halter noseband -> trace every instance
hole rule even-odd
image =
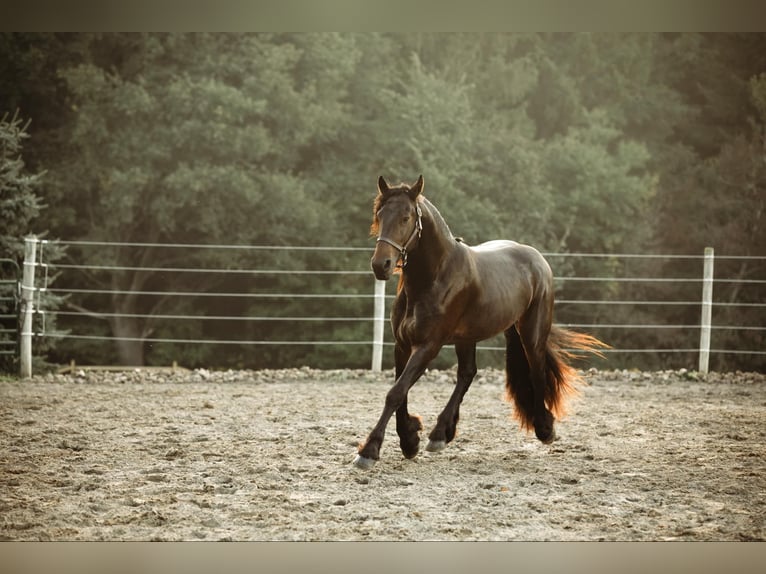
[[[407,264],[408,250],[415,238],[419,239],[421,235],[423,227],[422,224],[422,211],[420,205],[416,204],[416,209],[417,219],[414,228],[409,237],[403,246],[388,238],[381,236],[377,237],[377,242],[384,242],[389,244],[399,251],[401,262],[396,266],[399,268],[404,268]]]

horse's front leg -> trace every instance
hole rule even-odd
[[[370,469],[379,458],[380,449],[388,422],[395,411],[401,411],[402,428],[411,424],[412,419],[408,416],[405,421],[407,395],[410,389],[423,373],[430,362],[437,354],[440,347],[433,344],[414,348],[406,365],[396,382],[386,395],[383,411],[377,423],[370,433],[366,441],[359,451],[354,461],[355,466],[365,469]]]
[[[400,447],[405,457],[409,459],[413,458],[418,454],[420,439],[419,433],[423,428],[421,419],[418,415],[409,413],[407,396],[405,396],[403,402],[396,411],[396,429],[399,437]],[[398,380],[404,371],[411,354],[411,351],[409,347],[397,342],[395,349],[395,367],[396,379]]]
[[[457,382],[449,401],[438,417],[436,425],[430,434],[426,450],[433,452],[441,451],[454,439],[459,418],[459,409],[464,396],[471,384],[477,372],[476,359],[476,343],[462,343],[455,346],[458,360]]]
[[[396,411],[396,428],[399,439],[400,448],[405,458],[412,459],[419,453],[420,438],[419,433],[423,429],[422,420],[420,416],[408,413],[407,401],[407,397],[405,396],[403,403]]]

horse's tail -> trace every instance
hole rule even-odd
[[[580,353],[591,353],[603,357],[601,350],[610,346],[592,336],[560,328],[553,326],[547,341],[545,355],[545,381],[544,396],[545,404],[558,420],[566,414],[566,397],[577,393],[579,387],[586,383],[571,362],[582,357]],[[529,364],[516,328],[512,327],[506,333],[506,395],[515,405],[514,415],[525,430],[532,430],[534,413],[533,390]]]
[[[545,400],[548,407],[557,419],[562,418],[566,413],[565,397],[578,393],[578,388],[586,384],[576,368],[572,366],[571,361],[583,358],[582,353],[590,353],[603,358],[602,349],[609,348],[609,345],[590,335],[560,328],[553,326],[546,347],[546,377]]]

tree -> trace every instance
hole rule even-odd
[[[30,121],[24,122],[16,112],[11,117],[7,112],[0,119],[0,218],[3,222],[3,230],[0,234],[0,252],[18,258],[23,258],[23,236],[30,231],[30,223],[39,214],[41,207],[40,199],[37,194],[41,181],[42,173],[32,174],[27,173],[22,156],[23,141],[29,137],[27,131]]]
[[[78,164],[56,167],[57,186],[50,188],[52,202],[64,211],[61,232],[76,239],[144,243],[294,243],[293,228],[312,229],[318,226],[321,198],[306,188],[306,180],[294,174],[323,140],[332,139],[341,127],[331,111],[340,97],[332,84],[313,82],[305,69],[299,73],[304,52],[293,44],[258,35],[193,35],[97,35],[90,38],[90,61],[63,71],[77,111],[70,137],[80,156]],[[160,280],[167,290],[182,287],[189,277],[139,269],[179,266],[176,252],[153,245],[138,248],[103,250],[90,261],[137,268],[90,280],[104,283],[112,292],[107,319],[117,342],[121,364],[144,364],[144,340],[153,330],[152,316],[170,302],[135,295]],[[184,260],[182,267],[233,265],[237,256],[200,254]],[[195,284],[199,290],[213,286],[201,276]]]
[[[719,154],[703,165],[695,179],[698,189],[707,190],[705,197],[707,217],[698,223],[708,245],[714,245],[718,254],[723,256],[717,264],[718,276],[741,281],[766,279],[761,259],[726,260],[725,255],[752,256],[766,256],[766,237],[763,232],[766,215],[766,73],[751,77],[749,84],[750,99],[756,112],[748,129],[724,143]],[[737,282],[732,284],[720,282],[716,287],[715,300],[732,305],[715,309],[714,320],[717,325],[734,326],[756,326],[763,324],[764,311],[758,308],[741,307],[737,305],[763,303],[762,288],[758,283]],[[762,337],[758,331],[727,329],[716,331],[713,335],[714,347],[728,349],[762,349]],[[718,361],[719,368],[733,368],[739,363],[727,355]],[[750,364],[762,369],[766,362],[757,356],[750,359]]]
[[[732,188],[726,189],[706,175],[727,146],[753,138],[753,125],[762,123],[757,107],[758,98],[752,91],[751,81],[766,67],[766,37],[762,34],[710,34],[666,38],[667,44],[660,54],[665,57],[657,64],[664,81],[679,93],[683,102],[691,111],[687,116],[695,121],[678,122],[672,141],[675,148],[663,163],[657,162],[660,184],[656,212],[657,229],[656,240],[661,245],[673,246],[676,250],[698,253],[715,238],[724,241],[732,234],[722,233],[718,220],[719,204],[723,199],[730,217],[735,210],[739,215],[732,220],[746,219],[758,209],[745,195],[736,194],[742,201],[730,201]]]
[[[35,172],[44,166],[50,173],[40,191],[50,206],[44,221],[55,235],[69,239],[150,243],[364,244],[377,175],[409,181],[424,173],[427,194],[438,204],[454,233],[473,243],[500,236],[519,240],[549,251],[649,251],[696,254],[712,240],[717,248],[762,253],[758,237],[762,192],[759,167],[762,81],[756,77],[766,68],[766,35],[750,34],[383,34],[3,34],[0,46],[10,56],[0,61],[0,104],[34,118],[37,131],[25,156]],[[133,341],[121,344],[122,363],[167,359],[169,352],[180,352],[189,364],[249,364],[245,353],[196,347],[158,351],[141,342],[149,332],[172,338],[231,338],[223,325],[192,321],[170,327],[152,319],[160,311],[230,314],[302,313],[296,300],[269,307],[244,300],[219,303],[118,294],[108,301],[94,293],[75,302],[103,318],[102,332]],[[147,268],[79,278],[81,288],[102,283],[107,291],[182,290],[192,276],[157,271],[167,267],[271,267],[286,256],[206,250],[180,261],[178,251],[156,247],[117,249],[86,257],[85,246],[69,250],[78,261]],[[211,278],[193,274],[195,285],[203,290],[298,289],[299,278]],[[258,367],[305,360],[321,365],[354,360],[351,353],[268,348],[258,354]],[[665,286],[577,283],[577,296],[661,297]],[[361,256],[315,253],[290,260],[291,268],[359,268]],[[606,258],[586,264],[552,261],[557,276],[621,272],[619,261]],[[275,322],[246,326],[242,338],[295,338],[295,325]],[[677,335],[617,332],[611,342],[620,346],[620,337],[677,337]],[[330,281],[316,289],[365,289],[369,286]],[[671,265],[654,270],[669,277],[683,277],[681,266]],[[688,311],[679,312],[680,323],[694,322]],[[363,333],[359,325],[343,325],[348,333]],[[637,311],[626,310],[622,322],[632,322]],[[361,301],[350,313],[367,314]]]
[[[43,173],[30,174],[26,168],[22,155],[24,141],[29,137],[27,132],[29,121],[24,122],[16,111],[12,116],[6,113],[0,118],[0,219],[3,223],[3,228],[0,234],[0,257],[17,261],[17,269],[22,267],[24,256],[24,237],[29,234],[32,228],[32,223],[39,214],[42,207],[38,193]],[[0,303],[0,315],[15,315],[15,301],[17,293],[3,285]],[[3,370],[10,371],[15,370],[14,360],[3,354],[0,364]],[[9,266],[3,265],[0,273],[9,273],[3,279],[16,279]],[[16,330],[15,318],[2,323],[4,329]],[[0,336],[3,341],[10,340],[4,331]],[[53,303],[47,296],[46,302]],[[6,350],[9,345],[2,345]],[[41,349],[35,348],[36,354]]]

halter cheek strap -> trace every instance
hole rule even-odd
[[[416,205],[417,220],[416,221],[415,226],[409,237],[403,246],[388,238],[381,236],[377,237],[377,242],[384,242],[389,244],[399,251],[401,261],[398,266],[400,268],[404,268],[407,264],[407,260],[408,250],[415,239],[419,239],[422,232],[422,211],[420,205]]]

